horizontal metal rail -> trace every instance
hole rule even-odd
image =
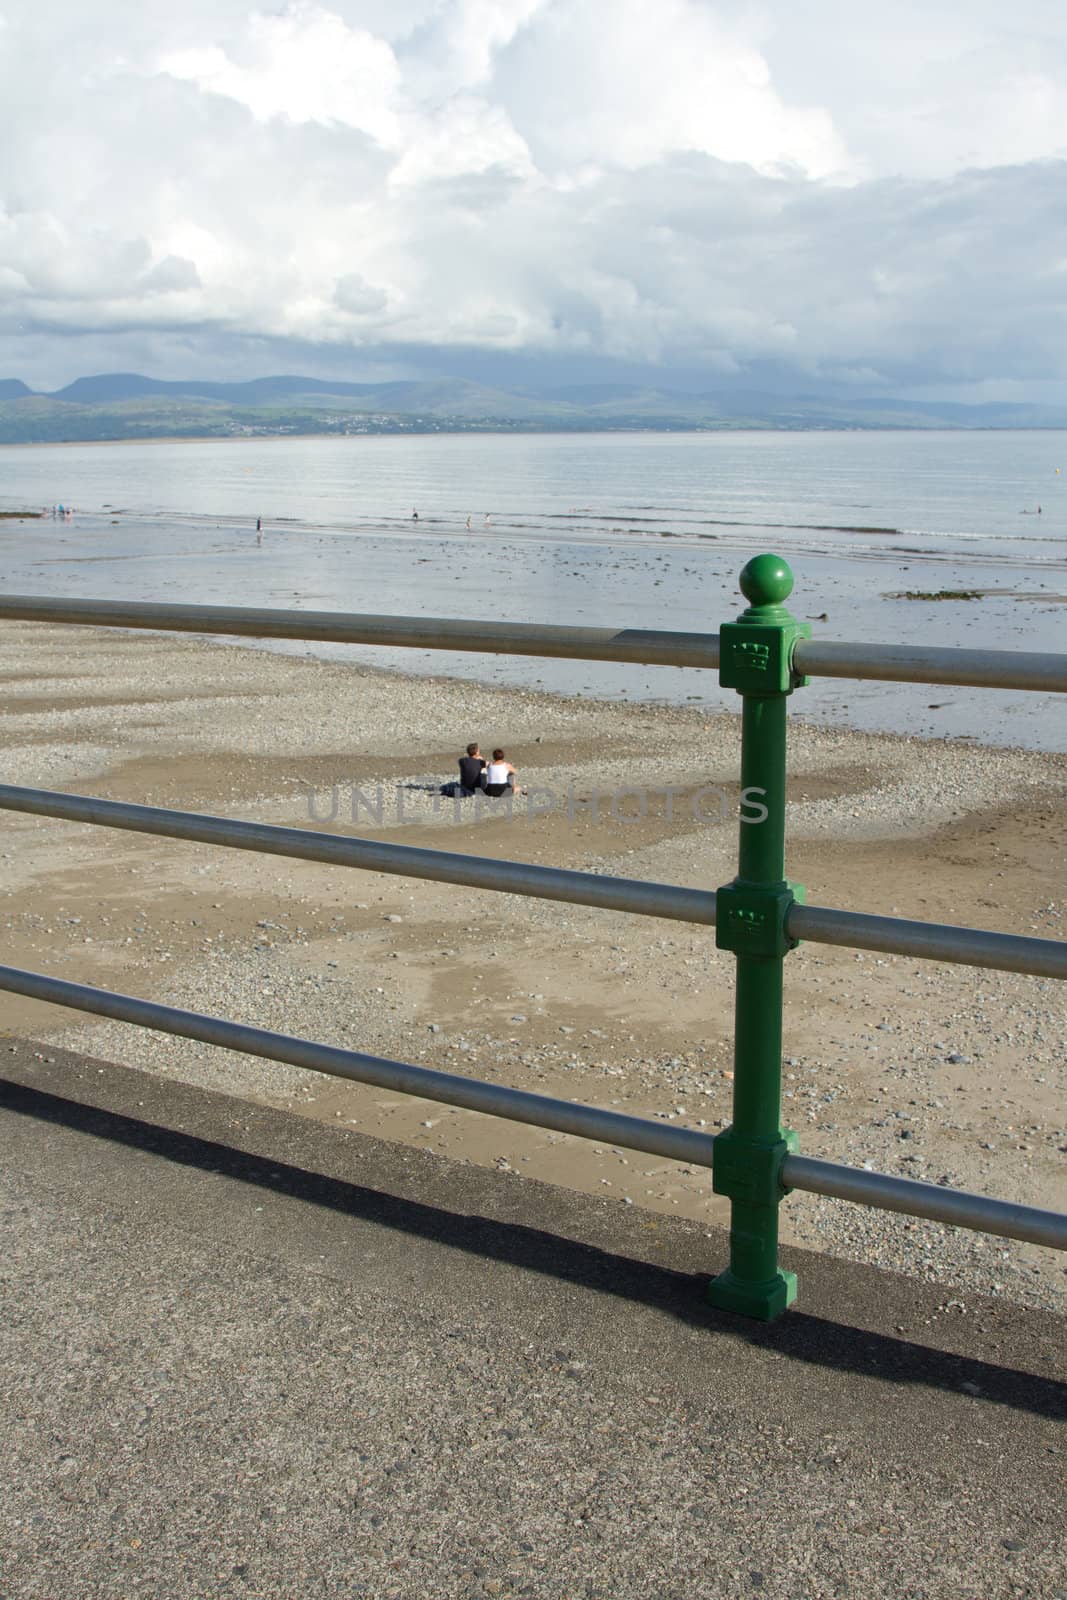
[[[497,622],[480,619],[467,620],[147,602],[57,599],[28,596],[0,596],[0,620],[17,620],[327,642],[593,660],[642,664],[717,668],[719,660],[718,636],[714,634]]]
[[[918,1181],[849,1167],[799,1155],[788,1155],[781,1171],[786,1186],[887,1210],[1060,1249],[1067,1249],[1067,1215]]]
[[[1061,979],[1067,979],[1067,942],[805,905],[795,901],[787,913],[786,926],[789,937],[827,944]]]
[[[0,810],[8,810],[371,871],[423,879],[713,926],[715,918],[715,892],[489,858],[229,819],[0,784]]]
[[[254,823],[17,786],[0,784],[0,809],[391,874],[420,878],[710,926],[715,924],[715,893],[670,885],[538,866],[530,864]],[[794,938],[1064,979],[1067,975],[1067,943],[796,904],[788,912],[787,932]]]
[[[798,672],[813,676],[1054,692],[1067,692],[1067,654],[1047,652],[1016,652],[871,643],[801,640],[796,647],[793,660]]]
[[[326,612],[7,595],[0,597],[0,619],[342,643],[709,668],[719,666],[719,635],[658,630],[620,629]],[[1067,693],[1067,655],[803,640],[795,647],[794,666],[808,675]]]
[[[623,1146],[683,1162],[711,1167],[714,1137],[689,1129],[651,1121],[331,1046],[7,966],[0,966],[0,989],[236,1051],[490,1115]]]
[[[244,1053],[500,1117],[629,1148],[694,1165],[713,1166],[715,1137],[699,1132],[334,1047],[20,969],[0,965],[0,989]],[[960,1226],[1067,1249],[1067,1215],[790,1155],[782,1171],[787,1186],[853,1200],[878,1208],[909,1212]]]

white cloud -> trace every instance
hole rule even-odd
[[[553,9],[542,28],[527,29],[501,64],[500,76],[520,128],[552,169],[564,171],[578,163],[640,167],[675,151],[694,151],[767,169],[789,167],[813,177],[846,169],[850,159],[824,108],[785,104],[772,83],[766,59],[741,29],[720,18],[714,9],[685,0],[614,0],[609,9],[601,0],[569,0]]]
[[[859,383],[1019,381],[1067,377],[1067,352],[1052,334],[1064,315],[1067,27],[1047,0],[1020,0],[1008,24],[992,0],[901,0],[893,14],[858,17],[839,0],[790,9],[777,0],[757,15],[735,0],[323,0],[250,11],[241,0],[98,0],[91,11],[72,0],[8,1],[0,34],[0,339],[2,372],[35,347],[54,363],[59,339],[79,340],[72,367],[111,330],[118,350],[158,350],[160,361],[229,344],[235,360],[273,362],[278,338],[329,352],[448,345],[683,364],[723,375],[762,362]]]
[[[334,287],[334,299],[339,307],[358,316],[373,316],[383,311],[388,303],[388,296],[384,291],[370,284],[357,273],[348,273],[339,278]]]
[[[299,122],[338,123],[364,132],[389,149],[400,144],[402,112],[399,69],[391,46],[363,29],[348,27],[341,16],[312,4],[297,3],[278,15],[253,12],[232,56],[219,44],[162,54],[157,65],[161,71],[192,82],[205,92],[229,98],[248,108],[259,121],[281,116]]]
[[[803,89],[832,111],[837,129],[871,173],[945,176],[971,166],[994,166],[1067,155],[1067,29],[1060,0],[1025,0],[1010,7],[997,0],[897,0],[891,8],[858,8],[848,0],[822,0],[816,11],[822,26],[812,26],[812,8],[776,6],[774,24],[763,36],[763,48],[775,80],[786,94]]]
[[[390,174],[391,185],[409,185],[440,178],[474,176],[498,169],[536,181],[537,174],[525,141],[516,130],[505,109],[467,92],[453,95],[445,104],[412,126],[410,144]]]
[[[411,65],[416,69],[415,78],[427,95],[440,95],[466,88],[478,88],[489,82],[493,74],[498,54],[509,45],[532,20],[548,9],[550,0],[453,0],[438,8],[432,22],[411,53]]]

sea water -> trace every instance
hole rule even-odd
[[[707,631],[739,613],[738,570],[758,550],[774,550],[789,559],[797,579],[791,606],[824,639],[937,644],[1001,650],[1064,650],[1067,606],[1067,435],[1058,431],[351,436],[346,438],[124,443],[0,448],[0,510],[49,508],[41,523],[0,523],[0,587],[6,592]],[[1063,747],[1063,698],[1030,693],[822,680],[796,693],[793,710],[821,722],[1050,748]],[[503,656],[314,645],[315,653],[397,668],[575,693],[718,706],[737,703],[705,672]],[[945,590],[976,592],[973,600],[903,598]],[[72,521],[51,517],[59,503],[76,508]]]

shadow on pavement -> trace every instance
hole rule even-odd
[[[205,1171],[468,1253],[557,1279],[595,1293],[651,1307],[722,1337],[737,1339],[796,1361],[884,1381],[980,1394],[982,1399],[1054,1419],[1067,1416],[1067,1387],[1049,1378],[952,1353],[794,1310],[772,1325],[755,1324],[710,1308],[703,1299],[707,1276],[664,1268],[522,1224],[457,1213],[234,1149],[226,1145],[78,1103],[47,1092],[0,1079],[0,1108],[152,1154],[184,1167]]]

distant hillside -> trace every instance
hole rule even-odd
[[[361,396],[379,386],[364,384],[348,384],[291,376],[270,377],[237,383],[224,383],[201,380],[157,380],[134,374],[108,374],[80,378],[49,396],[53,400],[82,404],[110,404],[153,397],[193,397],[235,404],[255,406],[279,399],[305,395]]]
[[[735,389],[697,393],[622,384],[503,389],[454,378],[372,384],[275,375],[239,383],[155,379],[136,374],[106,374],[81,378],[53,394],[34,394],[19,379],[0,380],[0,443],[100,441],[160,437],[266,437],[294,435],[485,431],[784,430],[1010,428],[1067,428],[1067,410],[1024,404],[971,406],[875,398],[829,400],[812,396],[784,396]]]

